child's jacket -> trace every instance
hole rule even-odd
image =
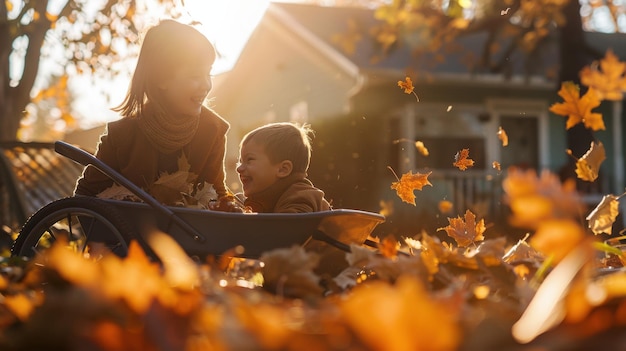
[[[279,180],[267,189],[249,197],[244,202],[245,206],[250,207],[253,212],[262,213],[297,213],[314,212],[330,210],[330,204],[325,200],[323,191],[315,187],[306,177],[306,173],[294,173],[287,177]]]

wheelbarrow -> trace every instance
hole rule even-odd
[[[68,240],[68,245],[80,252],[88,252],[92,246],[103,246],[119,256],[126,256],[131,241],[137,241],[147,254],[158,260],[148,243],[148,236],[156,230],[169,234],[189,256],[202,260],[210,256],[220,256],[227,253],[244,258],[258,258],[266,251],[306,244],[317,241],[349,253],[351,245],[376,245],[367,239],[374,228],[386,219],[380,214],[351,209],[337,209],[319,212],[295,214],[261,213],[233,213],[169,206],[165,206],[145,191],[88,152],[58,140],[55,144],[56,152],[84,166],[91,165],[120,185],[125,187],[144,202],[123,201],[84,196],[73,196],[54,201],[41,208],[25,222],[12,248],[12,255],[31,257],[47,249],[62,236]]]

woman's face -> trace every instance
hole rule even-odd
[[[211,68],[209,65],[194,64],[196,65],[186,65],[178,67],[174,70],[173,75],[159,86],[162,92],[163,102],[169,112],[178,115],[183,115],[194,116],[199,115],[204,101],[212,87],[212,79],[210,74]]]

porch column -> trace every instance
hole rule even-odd
[[[624,145],[622,139],[622,108],[623,100],[613,102],[613,118],[612,135],[613,143],[614,165],[614,179],[613,192],[617,195],[621,194],[625,191],[624,186],[624,149],[623,151]]]
[[[414,170],[416,165],[415,162],[416,153],[415,140],[416,108],[415,104],[405,104],[405,112],[402,116],[401,128],[400,135],[402,139],[399,144],[401,152],[399,153],[400,157],[399,163],[402,168],[401,172],[405,173],[410,170]]]

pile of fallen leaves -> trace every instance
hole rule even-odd
[[[470,211],[449,221],[449,225],[438,230],[445,240],[433,232],[398,241],[392,237],[379,239],[376,248],[353,245],[345,257],[348,267],[335,277],[316,270],[321,257],[299,246],[267,252],[256,261],[223,256],[198,263],[191,260],[169,235],[155,233],[150,242],[162,263],[151,262],[137,244],[131,244],[127,258],[110,255],[89,258],[68,249],[61,241],[31,261],[5,257],[0,282],[0,350],[62,349],[67,350],[476,350],[531,350],[536,348],[578,350],[626,343],[626,272],[621,268],[626,257],[619,247],[619,238],[599,240],[612,226],[614,203],[601,204],[588,216],[588,229],[576,221],[582,206],[574,189],[550,173],[510,170],[504,184],[513,222],[529,228],[529,238],[509,244],[503,236],[489,238],[487,226]],[[599,235],[590,234],[589,228],[597,228]]]

